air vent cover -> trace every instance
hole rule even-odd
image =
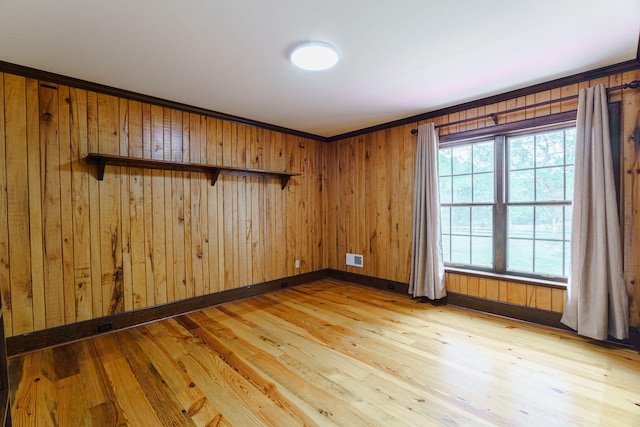
[[[347,253],[346,256],[346,264],[349,266],[353,266],[362,268],[363,266],[363,257],[362,255]]]

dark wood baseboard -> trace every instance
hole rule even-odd
[[[318,280],[327,277],[327,269],[312,272],[248,286],[152,307],[103,317],[7,338],[6,342],[8,358],[22,354],[79,340],[100,334],[119,330],[209,307],[232,301],[238,300],[263,294],[287,287],[291,287]]]
[[[405,295],[408,295],[408,284],[406,283],[369,276],[359,274],[355,273],[342,271],[341,270],[327,269],[327,276],[333,278],[375,288]]]
[[[570,331],[569,328],[560,322],[562,315],[561,313],[497,301],[456,293],[448,292],[448,303],[455,306],[523,321],[565,330]]]

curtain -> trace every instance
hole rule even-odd
[[[566,307],[561,321],[581,335],[596,339],[603,340],[609,335],[619,339],[628,338],[629,316],[628,298],[623,276],[621,239],[610,144],[606,90],[603,85],[580,90],[578,104],[573,209],[571,236],[571,273],[568,281]]]
[[[440,299],[446,296],[440,225],[440,211],[438,177],[438,135],[433,123],[419,125],[418,131],[414,187],[413,242],[409,293],[416,297],[426,297],[432,300]]]

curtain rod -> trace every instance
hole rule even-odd
[[[541,102],[534,104],[515,108],[492,113],[465,119],[455,121],[435,126],[435,128],[447,127],[454,125],[487,118],[491,118],[496,126],[498,123],[498,115],[521,111],[527,109],[534,108],[570,100],[577,99],[579,95],[573,95],[553,100]],[[617,90],[630,88],[635,89],[640,88],[640,80],[635,80],[629,83],[607,88],[607,93]],[[417,129],[412,129],[410,134],[416,134],[418,133]]]

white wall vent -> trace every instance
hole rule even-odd
[[[363,266],[363,257],[362,255],[347,253],[346,256],[346,264],[349,266],[353,266],[362,268]]]

